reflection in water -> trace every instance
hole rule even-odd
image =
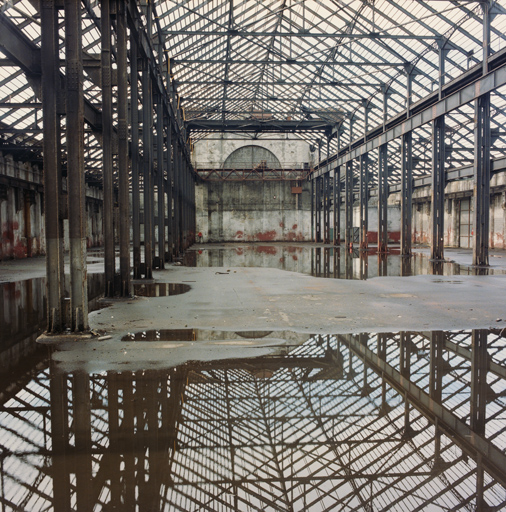
[[[133,286],[135,295],[146,297],[162,297],[182,294],[187,292],[192,288],[188,285],[183,283],[135,283]]]
[[[403,256],[393,250],[387,253],[378,253],[372,250],[364,252],[355,247],[350,251],[343,247],[316,247],[312,245],[297,245],[293,246],[280,244],[267,246],[257,245],[242,245],[194,250],[187,251],[189,257],[185,257],[185,265],[200,267],[252,267],[273,268],[312,275],[318,277],[345,279],[358,279],[362,280],[382,276],[448,275],[478,275],[501,274],[506,272],[502,269],[464,265],[449,261],[431,261],[427,254],[417,252],[409,256]]]
[[[1,472],[3,505],[10,510],[337,510],[485,510],[488,506],[499,510],[506,506],[505,362],[506,346],[500,334],[486,331],[439,332],[342,335],[317,335],[283,355],[248,359],[193,363],[161,371],[82,373],[62,373],[48,361],[17,375],[9,389],[2,389],[0,424],[3,449]]]

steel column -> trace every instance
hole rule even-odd
[[[412,132],[408,132],[402,136],[401,141],[401,255],[406,256],[411,255],[412,225],[412,193],[413,189],[412,176],[413,165],[412,160]]]
[[[490,116],[490,93],[486,93],[475,101],[474,155],[474,206],[473,223],[474,227],[473,240],[473,265],[480,266],[489,264],[490,187],[490,162],[491,139]]]
[[[131,150],[132,184],[132,221],[133,255],[133,275],[134,279],[141,279],[141,257],[140,226],[141,222],[140,215],[140,189],[139,185],[140,173],[140,159],[139,148],[140,144],[139,135],[139,106],[138,83],[138,50],[137,43],[134,36],[134,31],[131,27],[130,38],[130,48],[131,56],[130,60],[131,70],[131,106],[130,110],[132,139]]]
[[[351,161],[346,163],[345,180],[345,245],[350,249],[353,245],[353,162]]]
[[[117,1],[117,22],[116,26],[117,32],[117,63],[118,85],[118,152],[119,204],[119,229],[120,251],[120,294],[124,297],[129,296],[131,292],[130,257],[130,222],[129,199],[129,173],[128,150],[128,102],[127,79],[127,56],[126,7],[123,1]]]
[[[311,237],[311,241],[316,241],[315,238],[315,225],[316,221],[315,210],[315,179],[311,179],[310,183],[311,187]]]
[[[69,224],[70,252],[71,306],[71,329],[75,331],[88,330],[88,306],[86,256],[87,246],[85,214],[84,148],[84,111],[82,45],[81,20],[81,4],[72,0],[65,0],[65,41],[66,63],[66,103],[67,177]]]
[[[340,167],[337,167],[334,171],[333,196],[333,245],[339,245],[341,241],[340,224],[341,192]]]
[[[113,218],[114,198],[112,142],[113,124],[112,89],[111,46],[111,0],[101,0],[101,69],[102,91],[102,142],[103,182],[103,225],[104,247],[105,297],[113,297],[115,293],[114,285],[115,277],[115,244]]]
[[[324,243],[329,245],[330,241],[330,174],[327,172],[323,177],[323,212],[324,216],[323,223]]]
[[[173,192],[174,206],[174,248],[175,256],[179,257],[181,248],[180,245],[179,214],[179,205],[180,201],[179,190],[180,177],[179,138],[176,136],[173,147],[174,171],[174,188]]]
[[[368,154],[360,156],[360,250],[364,251],[368,251],[368,241],[367,237],[368,229],[368,217],[369,183],[369,163]]]
[[[143,120],[143,176],[144,198],[143,218],[144,230],[144,259],[145,269],[144,276],[147,280],[152,278],[153,252],[153,210],[152,155],[153,144],[152,141],[153,119],[152,87],[149,66],[147,59],[142,59],[142,84],[143,96],[142,100]]]
[[[47,333],[55,333],[61,331],[64,326],[63,300],[65,295],[64,284],[63,249],[64,245],[61,196],[61,171],[59,154],[60,150],[60,121],[57,112],[57,99],[59,67],[58,22],[57,10],[54,1],[46,1],[41,3],[41,51],[43,126],[44,210],[46,241],[46,279],[47,301]]]
[[[168,257],[168,261],[173,261],[173,213],[172,215],[173,208],[172,203],[173,199],[172,190],[173,168],[172,151],[172,128],[171,121],[167,116],[166,120],[167,140],[166,146],[167,162],[166,161],[167,169],[166,187],[167,199],[167,226],[168,224],[167,233]]]
[[[445,116],[440,116],[433,121],[432,142],[432,179],[431,202],[432,235],[431,248],[431,259],[436,260],[442,260],[444,257],[444,207],[445,175],[444,165],[445,157]]]
[[[316,180],[315,209],[316,207],[315,216],[315,242],[319,243],[322,241],[321,224],[321,204],[322,198],[321,200],[322,177],[318,177]]]
[[[158,243],[158,268],[164,269],[165,255],[165,175],[164,152],[164,110],[162,97],[158,94],[157,107],[156,133],[157,138],[157,191]]]
[[[388,250],[388,220],[387,216],[388,204],[388,168],[387,163],[388,149],[388,145],[386,144],[379,147],[378,160],[378,253],[386,253]]]

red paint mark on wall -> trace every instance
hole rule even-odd
[[[25,244],[21,241],[17,241],[13,249],[13,254],[14,258],[19,259],[28,257],[27,256],[27,248]]]
[[[298,256],[297,255],[293,255],[292,258],[295,262],[296,261],[298,260]]]
[[[285,227],[283,222],[282,222],[278,225],[282,228],[284,228]]]
[[[244,252],[242,247],[238,247],[240,248],[236,248],[236,254],[239,255],[243,255]]]
[[[255,248],[255,251],[259,253],[269,254],[273,255],[277,253],[277,251],[276,247],[268,246],[259,246]]]
[[[295,232],[291,231],[292,232],[287,233],[286,238],[289,241],[302,241],[304,240],[304,236],[300,233]]]
[[[260,241],[271,241],[275,240],[276,236],[276,232],[277,231],[273,230],[272,231],[264,232],[265,233],[260,232],[256,234],[256,239]]]
[[[236,238],[241,239],[243,238],[244,234],[244,232],[242,231],[237,231],[236,234]]]
[[[294,224],[292,227],[293,230],[296,230],[298,226],[297,224]]]

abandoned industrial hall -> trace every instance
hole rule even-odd
[[[0,0],[0,501],[2,511],[222,511],[394,511],[506,511],[506,0]]]

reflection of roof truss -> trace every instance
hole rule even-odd
[[[467,504],[469,511],[476,500],[476,464],[460,453],[474,441],[447,434],[448,421],[441,416],[438,431],[433,425],[435,407],[426,411],[422,397],[430,391],[430,333],[409,333],[409,342],[395,334],[347,336],[316,336],[283,356],[201,363],[163,372],[149,371],[138,374],[128,372],[93,375],[89,380],[92,447],[91,456],[96,469],[92,502],[104,505],[126,492],[130,470],[132,498],[156,507],[225,509],[270,508],[277,510],[339,507],[358,511],[371,505],[376,509],[422,509],[430,504],[447,507]],[[49,374],[45,370],[6,404],[0,415],[1,435],[16,453],[4,459],[4,479],[8,482],[5,499],[14,507],[39,499],[51,503],[51,475],[66,480],[61,464],[56,473],[42,469],[42,458],[28,453],[47,453],[49,437],[44,438],[49,404]],[[467,331],[447,335],[442,382],[442,409],[465,425],[468,420],[471,363],[469,359],[471,336]],[[506,407],[501,390],[505,380],[496,374],[488,380],[493,393],[487,398],[487,438],[480,441],[488,453],[504,445],[506,434],[500,426]],[[400,346],[403,342],[410,352],[410,388],[397,394]],[[503,488],[485,475],[484,498],[489,505],[505,506]],[[489,354],[494,364],[503,366],[506,355],[500,334],[489,334]],[[71,398],[70,417],[80,380],[62,375],[62,385]],[[88,489],[69,482],[65,492],[73,495]],[[123,470],[112,476],[108,469],[122,463]],[[73,436],[66,450],[67,461],[73,454]],[[19,455],[31,469],[29,473],[18,464]],[[150,471],[135,479],[134,473],[149,466]],[[26,480],[23,492],[18,492],[20,483],[34,474],[34,481]],[[410,406],[407,424],[405,392]]]

